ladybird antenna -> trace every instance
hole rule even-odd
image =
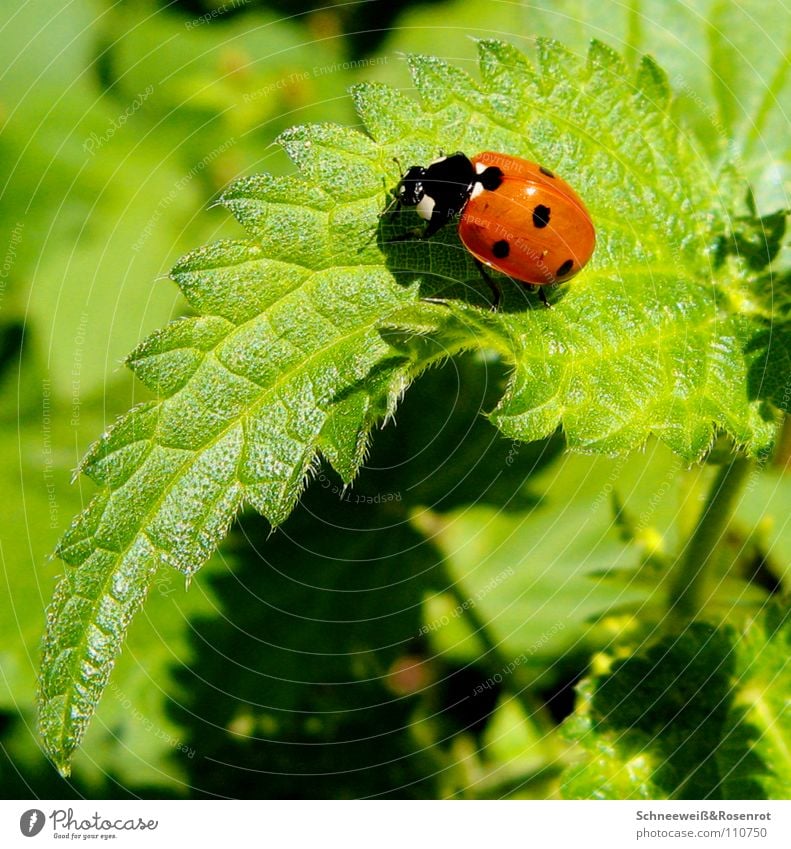
[[[392,193],[392,199],[385,208],[378,214],[380,219],[386,216],[395,207],[400,207],[400,201],[397,189],[396,191]],[[398,158],[394,156],[392,159],[395,162],[399,169],[399,173],[403,176],[404,172],[400,162]]]
[[[396,194],[391,200],[384,210],[381,211],[378,216],[380,219],[384,217],[389,214],[392,209],[400,205],[399,197]]]

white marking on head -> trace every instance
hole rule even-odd
[[[475,170],[478,175],[482,174],[489,166],[482,162],[475,163]]]
[[[420,217],[427,221],[431,219],[435,204],[435,200],[428,195],[424,195],[416,207],[416,209]]]
[[[484,191],[484,186],[480,181],[476,181],[473,186],[470,196],[470,200],[474,199]]]

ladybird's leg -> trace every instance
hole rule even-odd
[[[494,311],[498,310],[502,295],[500,288],[496,282],[492,278],[487,271],[485,266],[477,257],[473,257],[475,263],[481,276],[485,281],[491,290],[493,298],[491,306],[491,310]]]
[[[384,244],[392,244],[407,241],[422,241],[425,237],[424,232],[419,229],[415,228],[388,239]]]
[[[379,218],[383,218],[394,208],[399,211],[403,207],[397,190],[391,192],[392,196],[391,200],[383,211],[379,213]],[[403,178],[404,172],[399,160],[393,156],[392,161],[397,164],[400,172]],[[387,178],[383,176],[383,181],[387,181]]]
[[[395,208],[398,212],[402,207],[401,202],[397,196],[393,196],[386,207],[386,208],[379,213],[378,216],[379,219],[386,217]]]
[[[417,227],[415,227],[387,240],[384,244],[391,244],[406,241],[419,241],[425,239],[425,232]],[[399,211],[405,207],[403,205],[397,197],[395,201],[397,210]]]
[[[442,211],[435,209],[422,234],[421,239],[427,239],[433,236],[453,219],[456,213],[452,210],[448,210]]]
[[[436,214],[432,214],[432,216],[423,230],[414,229],[393,238],[388,241],[393,242],[411,240],[423,241],[429,238],[435,234],[444,226],[448,223],[452,215]]]
[[[546,294],[546,286],[541,284],[523,283],[524,287],[529,293],[533,294],[537,293],[541,301],[546,308],[551,308],[552,305],[549,301]]]

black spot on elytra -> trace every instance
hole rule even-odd
[[[503,178],[503,173],[501,169],[495,166],[489,166],[478,176],[478,180],[485,190],[494,191],[502,184]]]
[[[492,252],[495,257],[499,259],[506,258],[510,252],[510,244],[505,240],[499,240],[492,245]]]
[[[547,226],[549,222],[551,213],[551,209],[545,205],[539,204],[534,208],[532,216],[534,228],[543,228]]]
[[[539,166],[539,171],[546,176],[550,178],[554,178],[555,176],[553,172],[543,166]]]
[[[560,267],[557,269],[556,274],[557,277],[563,277],[571,271],[573,264],[573,259],[568,259],[562,263]]]

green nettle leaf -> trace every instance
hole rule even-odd
[[[612,49],[594,42],[585,61],[550,40],[539,43],[537,69],[509,44],[480,42],[481,81],[430,57],[410,59],[421,105],[384,85],[360,85],[352,93],[369,134],[329,124],[295,128],[280,138],[301,174],[281,181],[262,175],[236,182],[221,200],[247,230],[248,240],[215,244],[185,257],[172,274],[198,316],[172,323],[133,351],[128,364],[160,398],[132,410],[98,440],[81,469],[104,488],[65,535],[57,551],[68,566],[50,608],[40,688],[41,725],[47,750],[63,772],[100,697],[130,620],[163,562],[191,576],[221,539],[242,504],[251,505],[276,526],[288,516],[320,452],[348,483],[363,461],[370,427],[390,413],[411,378],[440,358],[471,348],[494,349],[512,369],[510,384],[491,418],[506,435],[531,442],[563,428],[569,446],[584,451],[621,452],[640,446],[652,432],[689,462],[704,455],[719,428],[727,432],[751,455],[763,455],[771,446],[776,420],[762,387],[770,382],[775,401],[781,379],[766,370],[785,364],[766,332],[770,318],[753,283],[764,273],[739,259],[729,201],[744,188],[729,169],[714,173],[668,115],[670,92],[664,73],[647,57],[633,74]],[[598,246],[589,267],[555,294],[549,310],[525,287],[505,279],[502,311],[490,312],[487,288],[451,226],[427,242],[397,239],[419,223],[413,210],[384,212],[403,167],[458,149],[473,153],[488,149],[532,158],[561,173],[583,195],[597,226]]]
[[[791,723],[787,709],[787,696],[791,682],[788,659],[791,630],[786,616],[772,608],[737,634],[731,629],[716,629],[699,623],[625,659],[613,660],[607,672],[585,680],[579,687],[580,700],[575,714],[564,725],[569,737],[583,746],[584,760],[567,770],[562,781],[565,798],[589,798],[784,799],[791,779]]]

